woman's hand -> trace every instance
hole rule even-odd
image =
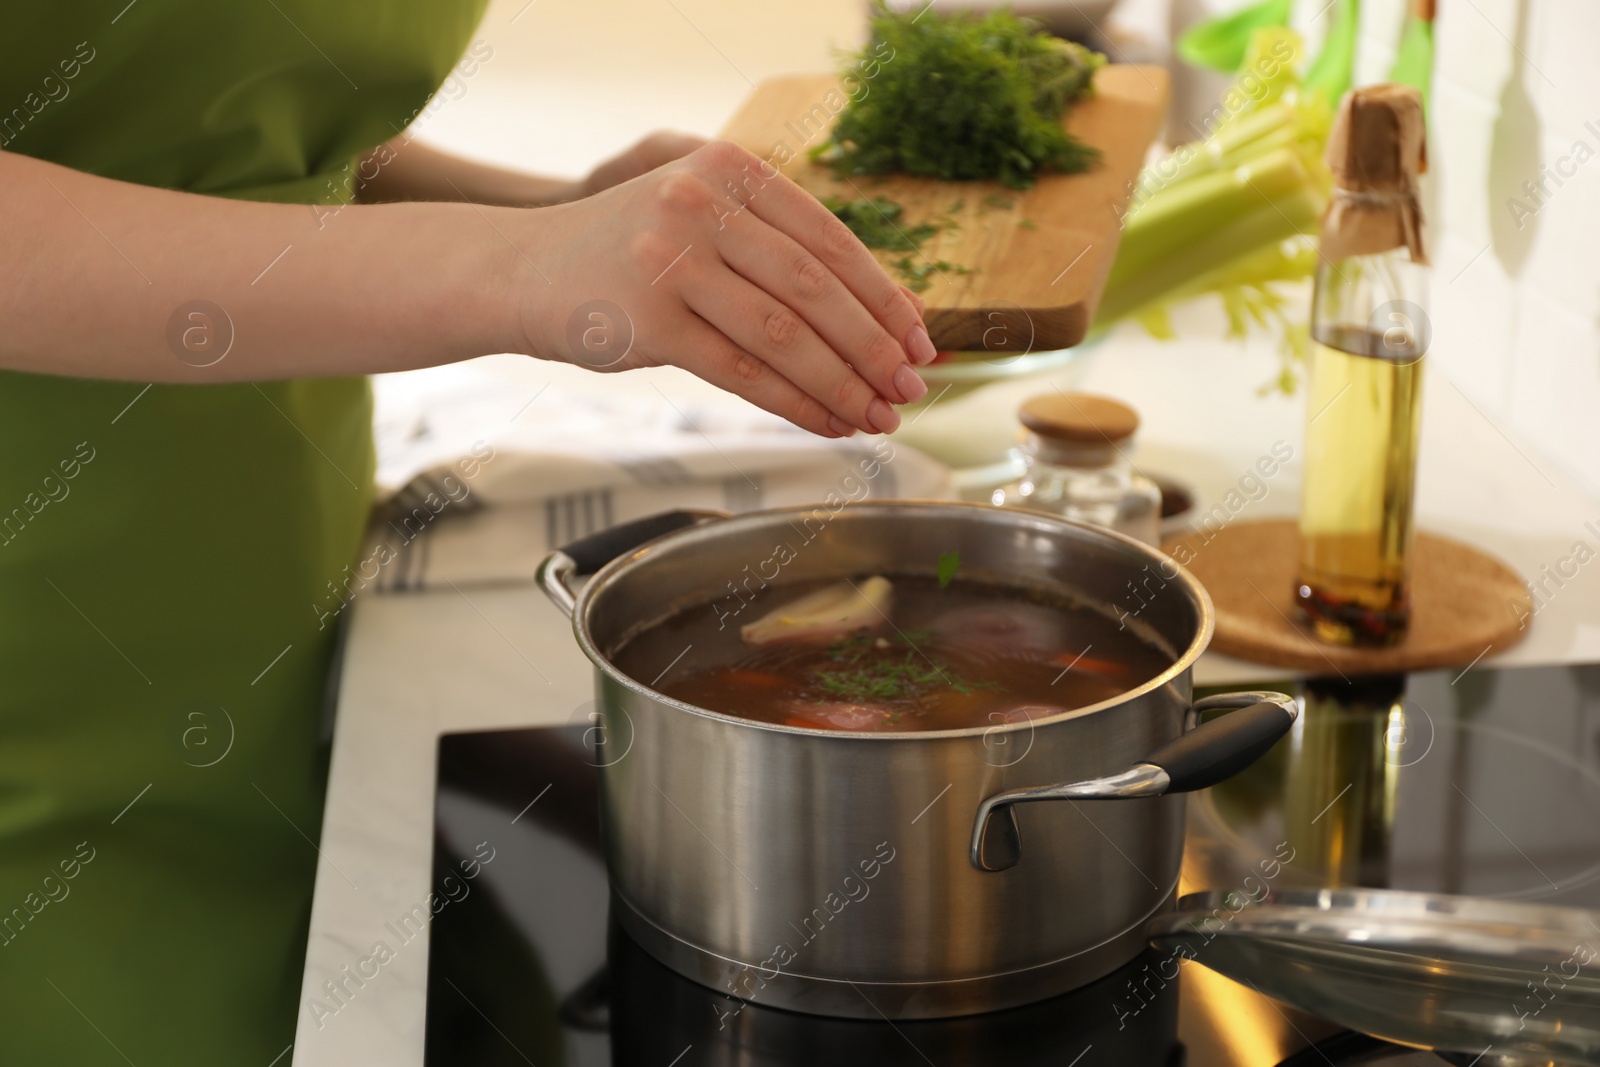
[[[586,177],[577,183],[571,199],[586,197],[624,183],[683,157],[706,145],[706,139],[694,135],[667,131],[661,131],[649,135],[616,156],[600,164]]]
[[[921,301],[892,281],[850,230],[809,194],[743,148],[718,141],[589,198],[516,216],[510,237],[521,261],[514,284],[522,295],[522,325],[528,353],[610,371],[657,365],[677,365],[812,432],[832,437],[893,431],[901,421],[891,405],[916,401],[927,391],[912,365],[925,365],[937,355],[921,320]]]
[[[413,369],[485,354],[516,351],[602,369],[674,364],[820,435],[892,431],[899,421],[891,405],[921,398],[926,389],[911,367],[934,359],[917,300],[892,282],[856,238],[814,198],[745,151],[721,142],[588,198],[543,209],[423,202],[348,206],[265,203],[202,196],[119,182],[0,150],[0,368],[147,382],[213,383]]]
[[[595,168],[587,177],[577,180],[551,178],[465,159],[403,134],[376,148],[358,166],[355,188],[359,201],[370,204],[407,201],[468,202],[484,205],[532,207],[572,201],[620,184],[690,153],[706,143],[704,139],[687,134],[658,131]]]

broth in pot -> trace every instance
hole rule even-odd
[[[761,722],[816,729],[856,732],[899,732],[975,728],[1045,718],[1115,697],[1159,675],[1173,658],[1100,612],[1061,597],[966,577],[942,581],[932,576],[865,576],[844,581],[787,584],[765,590],[740,614],[768,613],[736,630],[705,604],[685,609],[633,637],[613,658],[620,670],[665,695],[708,710]]]

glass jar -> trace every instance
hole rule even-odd
[[[1135,472],[1128,457],[1139,420],[1133,409],[1113,399],[1084,393],[1061,393],[1030,398],[1018,411],[1026,432],[1019,451],[1025,467],[1019,479],[994,491],[990,501],[996,505],[1030,509],[1110,528],[1157,547],[1160,540],[1161,491],[1155,483]]]

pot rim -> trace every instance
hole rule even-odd
[[[733,725],[819,739],[883,742],[957,739],[1019,733],[1109,710],[1158,690],[1185,674],[1209,645],[1215,628],[1214,604],[1202,584],[1176,560],[1148,544],[1108,528],[1053,515],[972,502],[905,498],[885,501],[850,503],[848,509],[887,512],[917,510],[985,512],[1039,528],[1064,525],[1086,531],[1091,535],[1122,542],[1155,563],[1167,563],[1178,573],[1167,581],[1179,581],[1198,608],[1199,624],[1188,645],[1167,668],[1142,684],[1110,698],[1043,719],[968,728],[891,733],[845,731],[771,723],[713,711],[665,695],[625,674],[600,653],[588,633],[587,620],[592,599],[618,576],[647,564],[655,549],[667,544],[697,539],[711,540],[731,524],[751,524],[775,515],[812,513],[816,505],[803,505],[752,511],[689,527],[662,536],[612,560],[592,575],[575,598],[571,622],[579,647],[594,666],[617,683],[643,697],[696,716]]]

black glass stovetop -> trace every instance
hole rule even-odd
[[[807,1016],[740,1002],[681,978],[649,957],[608,920],[606,877],[599,849],[596,773],[586,726],[446,734],[440,741],[426,1030],[426,1067],[778,1065],[866,1065],[1126,1067],[1337,1067],[1347,1064],[1432,1065],[1473,1060],[1388,1046],[1267,999],[1196,964],[1147,954],[1086,989],[1008,1012],[939,1021],[850,1021]],[[1287,843],[1296,851],[1292,877],[1307,885],[1356,885],[1470,894],[1600,908],[1600,665],[1454,672],[1260,686],[1298,692],[1307,706],[1300,726],[1245,775],[1191,799],[1182,892],[1225,888]]]

